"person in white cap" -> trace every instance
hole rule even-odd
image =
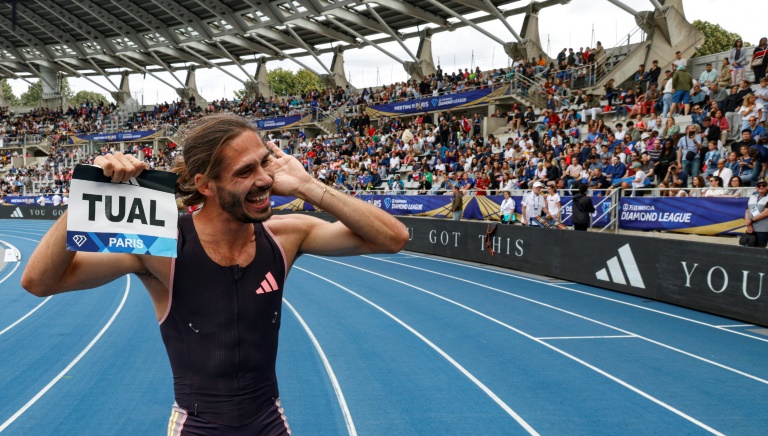
[[[545,198],[541,194],[543,185],[540,181],[533,184],[533,189],[525,194],[521,202],[522,208],[522,224],[526,226],[530,224],[530,220],[535,217],[540,216],[543,210],[548,215]]]

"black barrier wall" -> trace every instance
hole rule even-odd
[[[67,206],[0,206],[0,219],[30,219],[51,220],[55,220],[62,216],[67,209]]]
[[[492,256],[486,246],[487,223],[417,218],[398,217],[408,228],[410,239],[406,250],[484,263],[581,283],[666,302],[768,327],[768,296],[762,296],[764,276],[768,274],[768,250],[634,236],[629,236],[514,226],[499,225],[489,243],[496,254]]]

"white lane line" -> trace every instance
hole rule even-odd
[[[341,388],[333,370],[323,350],[315,336],[304,320],[292,305],[283,297],[283,301],[297,319],[302,326],[314,345],[324,365],[331,382],[342,412],[349,436],[356,436],[357,432],[350,412]]]
[[[486,285],[458,277],[436,272],[431,270],[391,261],[383,259],[374,259],[379,261],[427,272],[467,283],[511,296],[567,314],[611,329],[626,335],[631,335],[648,342],[715,366],[762,383],[768,385],[768,380],[753,375],[706,358],[675,347],[615,326],[559,307],[536,300]],[[322,258],[324,260],[330,261],[330,260]]]
[[[601,369],[544,341],[540,340],[525,332],[490,316],[443,296],[400,280],[359,267],[334,260],[310,255],[311,257],[342,265],[390,280],[433,296],[476,314],[488,320],[515,332],[544,346],[602,375],[679,416],[696,425],[716,435],[723,435],[723,434],[668,404],[658,399],[636,387]]]
[[[768,342],[768,339],[762,338],[746,333],[732,330],[719,326],[678,315],[620,300],[588,292],[559,285],[514,274],[502,272],[487,268],[479,267],[458,262],[435,258],[435,257],[416,254],[412,254],[413,258],[423,259],[452,265],[456,265],[471,269],[473,269],[532,282],[549,286],[580,294],[589,296],[651,312],[716,329],[726,332],[765,342]]]
[[[723,328],[731,328],[750,327],[755,327],[755,325],[749,324],[736,324],[732,325],[718,325],[714,327]]]
[[[637,335],[609,335],[605,336],[573,336],[551,337],[539,337],[535,339],[542,340],[558,340],[581,339],[601,339],[624,338],[637,338]]]
[[[100,339],[112,324],[122,309],[129,294],[130,284],[130,276],[126,275],[126,285],[124,294],[118,307],[105,325],[101,330],[85,348],[81,352],[77,357],[73,360],[39,392],[22,407],[17,411],[0,426],[0,433],[2,432],[29,409],[81,360]]]
[[[25,240],[39,243],[40,241],[41,240],[27,238],[15,235],[8,234],[2,233],[0,236],[5,236],[13,238],[21,239]]]
[[[4,330],[0,331],[0,336],[2,335],[23,321],[32,314],[49,301],[51,297],[50,296],[46,298],[43,301],[30,311],[22,317],[4,329]]]
[[[0,284],[1,284],[7,280],[10,276],[14,274],[16,270],[20,267],[21,262],[20,258],[15,264],[11,271],[5,276],[1,279],[0,280]],[[0,240],[0,243],[4,244],[15,251],[20,256],[20,252],[17,247],[5,241]],[[38,242],[40,241],[36,241],[34,242]]]
[[[410,326],[389,312],[371,301],[349,289],[331,280],[300,267],[294,266],[294,268],[314,276],[331,284],[347,292],[365,302],[383,313],[416,336],[424,342],[449,362],[484,392],[527,431],[530,435],[540,435],[530,425],[492,391],[478,379],[444,351]]]

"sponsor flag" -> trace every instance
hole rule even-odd
[[[67,224],[67,250],[75,251],[145,254],[159,256],[176,257],[177,221],[178,215],[174,192],[177,175],[169,172],[145,170],[139,177],[131,179],[128,183],[112,183],[99,166],[76,165],[71,182],[69,212]]]

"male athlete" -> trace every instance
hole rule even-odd
[[[168,434],[282,435],[291,433],[280,406],[275,368],[283,286],[290,267],[301,253],[344,255],[400,251],[409,238],[405,227],[389,214],[366,203],[335,191],[309,176],[297,159],[286,155],[272,143],[264,144],[252,125],[235,115],[213,115],[199,120],[186,137],[176,190],[184,196],[186,206],[204,204],[200,211],[179,218],[177,259],[129,254],[106,254],[66,251],[66,214],[53,225],[31,257],[22,277],[22,286],[36,296],[47,296],[68,291],[98,287],[131,272],[140,276],[151,297],[173,371],[175,400]],[[294,196],[322,208],[339,220],[335,224],[300,214],[271,217],[270,195]],[[95,162],[113,182],[126,182],[148,167],[135,157],[118,154],[97,157]]]

